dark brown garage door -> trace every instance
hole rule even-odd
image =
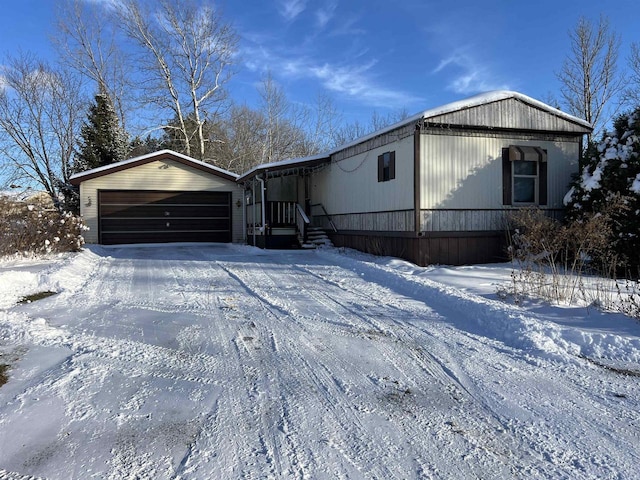
[[[158,191],[127,191],[101,190],[99,194],[99,227],[100,243],[105,244],[178,242],[231,242],[231,192],[180,192]]]

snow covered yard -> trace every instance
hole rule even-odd
[[[495,284],[508,280],[508,267],[419,268],[403,262],[338,251],[267,251],[231,245],[92,248],[48,262],[0,263],[0,363],[11,363],[9,382],[0,388],[0,479],[34,476],[52,479],[83,478],[355,478],[403,479],[418,478],[548,478],[597,479],[640,478],[640,324],[634,320],[588,309],[509,305],[496,299]],[[24,295],[51,290],[58,294],[30,303],[17,304]]]

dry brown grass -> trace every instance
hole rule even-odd
[[[523,297],[541,298],[552,302],[573,304],[579,301],[621,311],[624,299],[616,289],[617,258],[611,252],[609,245],[612,230],[611,226],[612,218],[607,212],[593,215],[587,219],[563,224],[546,216],[541,209],[531,208],[515,212],[510,219],[510,243],[509,252],[516,267],[512,273],[511,290],[505,293],[512,295],[516,301]],[[603,281],[597,282],[593,279],[598,277]],[[612,204],[611,208],[622,208]]]

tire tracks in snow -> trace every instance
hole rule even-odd
[[[463,327],[473,314],[488,320],[499,307],[405,279],[371,265],[346,258],[338,262],[323,254],[295,255],[218,255],[214,250],[194,247],[122,252],[100,259],[81,287],[46,300],[49,320],[28,318],[26,313],[39,311],[37,305],[16,307],[18,321],[24,313],[25,337],[36,345],[60,349],[55,363],[24,384],[7,407],[31,419],[44,408],[62,409],[60,433],[26,459],[31,474],[43,472],[50,455],[67,456],[71,472],[102,471],[105,477],[206,478],[390,478],[596,478],[612,478],[621,461],[613,452],[616,442],[631,453],[636,432],[622,424],[640,419],[629,407],[635,390],[625,390],[630,399],[610,399],[603,391],[601,404],[580,397],[598,380],[607,388],[606,374],[587,378],[579,390],[565,388],[586,372],[572,363],[557,365],[520,342],[502,342]],[[614,427],[596,437],[587,433],[600,405],[602,416],[612,415],[625,402],[618,423],[625,439],[617,441]],[[544,422],[584,409],[590,415],[568,423],[569,433]],[[550,378],[539,403],[525,385],[532,378],[535,389],[551,370],[560,378]],[[102,452],[73,440],[101,438]],[[603,446],[586,445],[592,438],[602,438]],[[91,459],[88,466],[75,463],[77,458]],[[502,322],[518,314],[510,310]]]
[[[449,295],[446,289],[417,284],[413,278],[405,279],[396,273],[378,271],[378,267],[358,262],[354,278],[364,277],[369,290],[369,296],[376,297],[382,302],[389,298],[397,299],[408,292],[408,304],[414,304],[422,295],[429,308],[449,319],[446,323],[426,323],[408,318],[408,322],[402,322],[406,342],[423,337],[427,332],[438,341],[428,343],[430,354],[459,385],[478,408],[479,415],[464,415],[466,421],[484,417],[489,420],[488,439],[501,440],[502,447],[496,451],[495,444],[489,444],[490,449],[501,455],[505,450],[517,454],[508,460],[517,475],[551,478],[557,476],[575,476],[575,464],[589,462],[598,466],[605,477],[614,473],[607,465],[611,465],[611,456],[592,451],[590,458],[581,453],[592,450],[588,443],[576,448],[567,448],[562,437],[572,438],[571,442],[580,445],[589,435],[590,425],[585,422],[584,430],[571,433],[557,431],[544,425],[538,426],[539,419],[548,415],[547,408],[555,409],[555,402],[566,407],[557,407],[559,417],[563,411],[590,412],[587,418],[602,419],[602,405],[592,405],[587,402],[577,409],[575,403],[582,403],[580,392],[583,379],[571,379],[571,369],[544,358],[535,358],[529,353],[472,334],[449,324],[452,318],[457,326],[468,316],[486,316],[497,307],[486,305],[484,299],[477,301],[477,309],[473,308],[473,296],[465,295],[461,306],[459,300],[462,295]],[[532,374],[537,375],[537,366],[543,363],[545,371],[558,371],[558,379],[550,379],[550,383],[542,393],[544,397],[553,396],[546,389],[559,392],[547,406],[528,402],[520,387],[513,392],[523,397],[520,403],[509,398],[502,399],[512,404],[506,411],[495,396],[493,386],[488,393],[485,385],[478,385],[478,372],[492,369],[496,350],[511,350],[510,356],[518,361],[509,365],[509,377],[520,376],[524,385]],[[343,282],[342,277],[327,274],[328,270],[321,269],[320,277],[350,291],[353,295],[365,298],[355,283]],[[526,413],[523,417],[532,419],[524,422],[512,419],[513,408]],[[514,378],[509,378],[497,371],[495,375],[479,375],[485,379],[507,378],[507,383],[512,383]],[[380,284],[376,283],[380,276],[391,276],[393,280],[386,279]],[[523,315],[507,307],[508,315]],[[385,290],[392,287],[395,293],[387,297]],[[610,429],[609,420],[602,422],[606,430]],[[614,418],[618,415],[612,410],[609,414]],[[483,443],[477,445],[482,450]],[[609,448],[615,450],[613,443]],[[633,451],[625,446],[626,451]]]
[[[298,346],[283,340],[278,347],[283,361],[271,365],[279,378],[278,383],[280,390],[279,397],[284,409],[281,429],[290,432],[288,436],[288,456],[299,457],[300,448],[294,445],[309,443],[297,439],[307,421],[301,417],[305,411],[312,412],[319,409],[325,413],[322,417],[323,427],[321,433],[325,440],[322,455],[327,455],[326,451],[342,449],[341,455],[346,459],[348,465],[343,466],[341,471],[332,472],[336,478],[349,478],[349,474],[355,472],[376,478],[404,478],[406,471],[389,469],[396,461],[393,444],[379,444],[371,438],[371,433],[362,423],[361,415],[350,407],[352,400],[335,379],[335,373],[317,356],[311,364]],[[247,292],[251,298],[255,298],[267,313],[262,320],[276,323],[275,328],[289,330],[288,338],[298,338],[307,347],[313,348],[313,344],[304,328],[292,333],[292,328],[301,327],[286,308],[276,303],[260,289],[256,289],[255,284],[264,285],[269,279],[261,267],[248,272],[236,264],[225,264],[218,262]],[[294,478],[314,478],[322,469],[323,457],[312,451],[305,451],[308,462],[306,469],[293,470]],[[370,456],[387,460],[373,465],[366,461]],[[348,452],[349,445],[358,447],[354,453]],[[294,458],[289,465],[300,464]],[[297,403],[291,403],[291,399],[296,399]]]
[[[439,418],[441,423],[448,426],[454,436],[460,436],[471,446],[473,451],[486,462],[488,456],[494,460],[493,468],[516,468],[521,471],[533,471],[536,460],[527,455],[522,456],[519,442],[505,432],[504,419],[485,403],[468,378],[455,365],[448,347],[425,329],[417,327],[406,319],[415,320],[417,314],[434,317],[433,311],[424,305],[417,311],[413,309],[408,310],[398,305],[389,305],[384,296],[369,289],[366,294],[356,288],[348,288],[344,282],[335,282],[299,265],[293,265],[286,276],[279,273],[275,278],[281,282],[277,286],[272,278],[271,285],[262,278],[255,282],[261,289],[258,294],[265,297],[277,289],[287,291],[289,284],[281,285],[285,277],[297,295],[308,295],[312,300],[324,305],[342,321],[320,322],[328,331],[353,337],[364,336],[375,340],[376,347],[389,363],[393,365],[404,377],[401,382],[386,378],[372,379],[383,387],[392,389],[390,397],[396,400],[424,401],[420,396],[420,389],[430,389],[429,378],[437,379],[442,389],[455,401],[448,406],[453,411],[464,408],[467,425],[456,426],[456,421],[445,414]],[[431,418],[413,413],[409,422],[401,415],[396,418],[408,435],[415,438],[421,438],[420,433],[426,429],[432,430],[438,427]],[[311,275],[339,289],[335,294],[305,289],[305,275]],[[301,320],[300,312],[287,310],[287,302],[275,306],[291,318]],[[410,385],[411,398],[403,398],[401,384]],[[423,452],[433,446],[429,441],[415,450]],[[422,470],[430,471],[437,460],[432,459]],[[301,324],[308,328],[308,318],[303,318]],[[405,370],[414,363],[417,368],[409,372]],[[450,329],[446,332],[439,329],[435,333],[453,333]],[[353,323],[354,318],[359,319],[363,324]],[[349,303],[359,306],[357,310],[349,306]],[[350,324],[351,328],[335,325]],[[344,272],[339,272],[340,278],[344,279]],[[299,305],[301,301],[297,298],[295,304]],[[442,428],[437,434],[443,435]],[[361,286],[371,286],[368,282]],[[435,355],[428,350],[435,350]]]
[[[157,385],[163,385],[210,403],[211,393],[219,389],[220,379],[215,375],[221,368],[221,357],[202,351],[189,351],[132,339],[96,333],[109,328],[108,323],[121,312],[133,307],[146,308],[151,314],[160,310],[153,298],[160,298],[167,292],[137,289],[147,280],[136,278],[141,274],[130,259],[101,258],[94,272],[72,296],[52,297],[47,317],[56,318],[63,311],[76,313],[76,318],[66,314],[70,322],[60,327],[50,326],[45,319],[39,319],[37,328],[32,328],[31,340],[36,344],[51,348],[62,348],[70,352],[65,358],[34,378],[33,384],[17,394],[12,401],[18,410],[34,411],[34,399],[47,398],[56,404],[61,400],[65,414],[60,427],[70,437],[56,455],[66,455],[73,460],[77,451],[91,447],[71,441],[78,433],[112,439],[113,445],[110,454],[101,453],[102,457],[90,456],[99,466],[101,457],[111,465],[111,475],[127,476],[132,474],[168,478],[166,458],[175,458],[180,442],[192,436],[197,425],[205,420],[198,414],[190,418],[178,414],[178,420],[168,418],[162,410],[157,410],[149,403],[165,398],[173,401],[174,394],[161,393]],[[126,398],[105,410],[105,399],[118,397],[115,389],[121,389]],[[26,457],[25,464],[34,468],[47,458],[37,453],[30,459]],[[96,297],[102,300],[99,308],[88,307]],[[160,290],[180,290],[172,286],[163,286]],[[155,272],[148,270],[143,277],[153,277]],[[149,301],[132,301],[138,297],[149,298]],[[145,439],[146,430],[155,436]],[[179,278],[183,271],[168,277]],[[70,461],[69,468],[76,469]]]
[[[276,278],[282,283],[277,284],[263,268],[259,273],[253,269],[241,278],[237,268],[232,275],[241,280],[248,292],[264,301],[277,312],[276,318],[280,316],[290,329],[295,323],[301,328],[305,336],[312,337],[314,332],[309,327],[309,317],[301,317],[300,312],[292,311],[279,294],[274,296],[272,292],[287,291],[288,285],[282,285],[283,278],[292,279],[292,293],[294,288],[298,295],[309,294],[305,287],[305,279],[299,278],[301,272],[287,272],[286,276],[279,272]],[[379,332],[385,332],[395,322],[375,320],[374,316],[348,310],[345,315],[344,306],[338,302],[333,302],[339,306],[329,311],[342,318],[344,323],[351,324],[356,331],[347,335],[355,339],[362,334],[375,335]],[[450,376],[444,373],[439,363],[427,355],[420,358],[420,370],[428,372],[428,376],[438,379],[445,389],[454,391],[450,396],[457,402],[461,395],[456,393],[456,387]],[[388,348],[376,341],[376,348],[400,373],[407,364],[407,360],[398,353],[398,343],[404,340],[397,338],[391,338],[393,344]],[[371,388],[384,391],[381,395],[385,395],[389,385],[393,385],[393,380],[378,378],[365,371],[359,371],[359,376],[368,377]],[[381,464],[392,465],[397,462],[399,452],[393,452],[398,447],[392,443],[388,443],[375,455],[389,460]],[[307,366],[312,371],[322,371],[327,378],[316,382],[320,384],[336,384],[334,379],[340,372],[332,371],[326,367],[326,362],[320,370],[319,363]],[[427,425],[422,425],[414,419],[402,427],[413,438],[422,438],[420,429],[425,427],[433,428],[433,424],[427,421]],[[420,464],[420,458],[434,449],[433,441],[413,446],[414,461]],[[346,399],[339,389],[329,390],[328,401],[337,405],[352,402],[354,398]],[[424,465],[419,465],[418,471],[426,472],[434,470],[439,458],[433,455]],[[336,329],[335,322],[330,322],[328,328],[334,335],[339,329],[344,336],[345,328]],[[392,471],[382,471],[375,474],[391,478],[396,478]],[[367,408],[372,411],[378,413],[383,410],[379,404]],[[320,295],[320,303],[329,304],[330,296]],[[396,400],[401,398],[397,391],[392,391],[388,396]],[[329,364],[340,365],[340,359],[334,356]],[[364,325],[358,325],[349,320],[355,317],[360,319]],[[357,416],[349,420],[357,425],[361,422]],[[311,294],[311,303],[318,300],[318,295]],[[303,303],[299,296],[295,301],[296,306]],[[371,445],[364,450],[373,451],[377,446]],[[398,472],[397,478],[402,478],[406,471]],[[363,428],[363,434],[357,434],[361,437],[367,435]],[[368,325],[375,328],[362,329]],[[318,318],[314,314],[313,321]],[[309,340],[308,345],[314,345]],[[291,352],[292,357],[297,352]]]

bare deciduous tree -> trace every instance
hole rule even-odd
[[[350,123],[344,124],[339,128],[333,131],[332,140],[333,146],[340,146],[348,143],[358,138],[382,129],[399,122],[409,117],[408,112],[404,109],[395,112],[391,112],[386,115],[383,115],[376,111],[373,112],[368,123],[362,123],[357,120]]]
[[[268,163],[288,158],[302,157],[311,153],[304,128],[308,120],[308,111],[289,102],[283,89],[276,84],[270,73],[264,77],[259,89],[261,100],[261,112],[265,122],[262,143],[262,163]]]
[[[28,55],[24,54],[14,58],[8,58],[2,71],[2,88],[0,88],[0,151],[13,180],[22,181],[42,187],[54,200],[58,199],[61,186],[67,182],[72,172],[75,144],[84,113],[85,104],[81,96],[80,80],[65,70],[58,71]]]
[[[218,166],[237,173],[244,173],[260,163],[262,159],[262,136],[266,125],[266,121],[262,113],[244,105],[238,106],[233,105],[224,121],[217,124],[217,138],[213,148],[215,162]]]
[[[562,84],[561,95],[569,113],[583,118],[592,124],[595,134],[603,127],[603,123],[611,119],[617,109],[611,104],[625,88],[625,79],[617,73],[617,65],[620,42],[619,38],[615,33],[610,31],[608,19],[602,15],[597,25],[592,24],[588,19],[581,17],[574,29],[569,32],[571,43],[571,51],[557,76]],[[588,140],[592,139],[589,134]]]
[[[629,87],[626,93],[627,95],[627,100],[631,105],[634,108],[640,105],[640,44],[636,43],[631,43],[631,53],[629,59],[630,76],[629,81]]]
[[[330,97],[319,95],[314,105],[303,105],[290,102],[284,91],[275,81],[271,75],[267,73],[258,89],[262,102],[257,110],[244,105],[234,105],[224,119],[216,124],[217,137],[213,143],[213,155],[216,160],[216,164],[234,172],[243,173],[259,164],[316,154],[330,149],[332,136],[337,118],[336,110]]]
[[[311,108],[310,115],[311,119],[308,123],[309,127],[308,131],[310,148],[309,154],[313,154],[330,150],[333,146],[333,141],[335,134],[339,127],[342,117],[338,111],[332,98],[325,94],[319,94],[316,99],[314,104]]]
[[[94,91],[106,90],[114,105],[121,124],[125,128],[134,89],[130,77],[131,70],[127,56],[117,43],[117,30],[113,22],[107,21],[110,10],[98,9],[80,0],[69,0],[61,4],[58,23],[60,35],[54,38],[54,42],[59,52],[62,63],[72,68],[95,83]]]
[[[212,4],[202,5],[193,1],[176,2],[166,1],[153,5],[153,11],[138,0],[123,0],[119,5],[119,17],[121,26],[140,48],[140,66],[145,79],[143,86],[146,91],[145,102],[152,102],[165,111],[171,111],[171,118],[178,122],[162,125],[157,128],[175,128],[182,139],[185,153],[205,160],[207,140],[204,129],[205,122],[213,120],[225,98],[224,86],[232,74],[231,67],[238,38],[231,26],[226,23]],[[198,151],[192,152],[191,138],[196,138]],[[188,117],[196,122],[187,122]],[[195,128],[188,128],[195,123]]]

